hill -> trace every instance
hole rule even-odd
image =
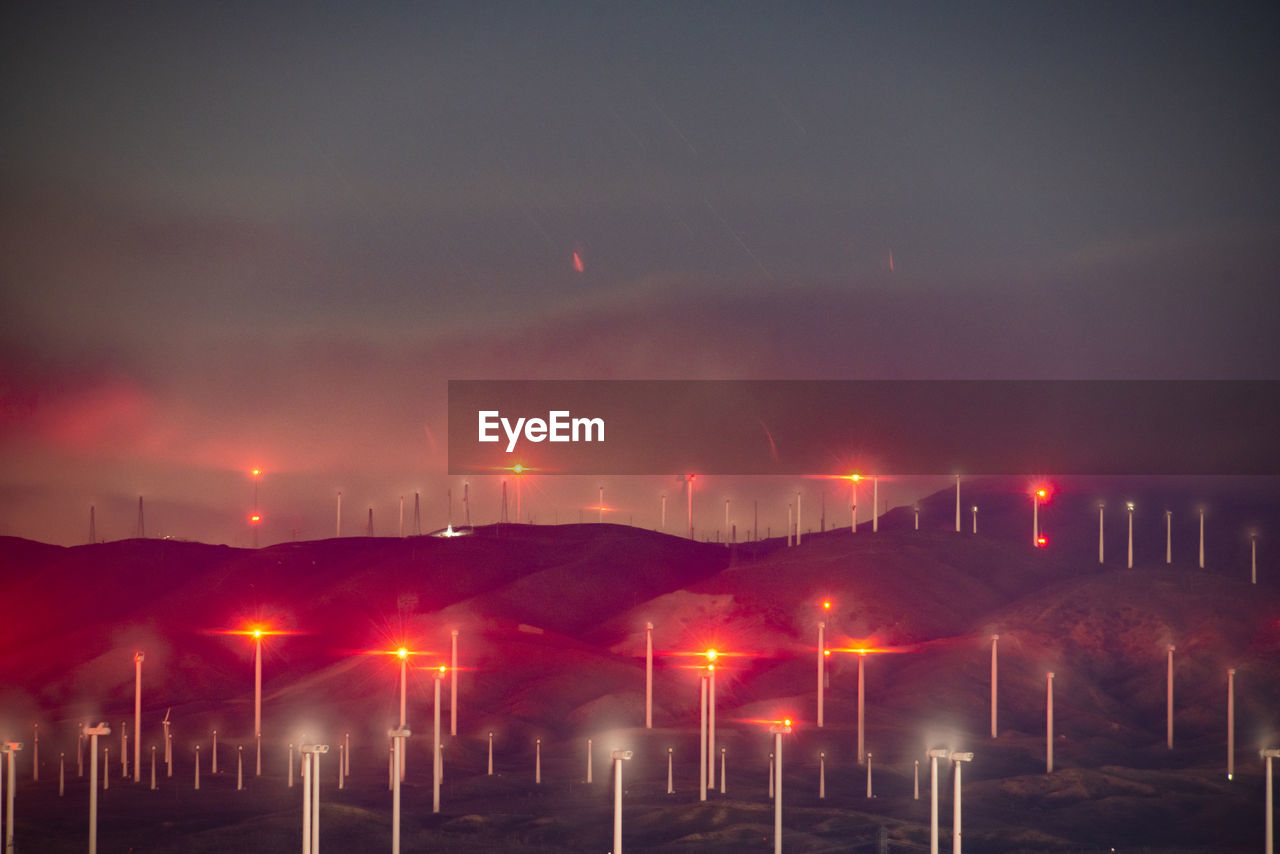
[[[886,513],[879,529],[816,531],[795,548],[778,539],[728,548],[616,525],[491,526],[460,537],[358,538],[283,544],[255,551],[156,539],[63,548],[4,537],[0,551],[10,613],[0,627],[0,736],[27,739],[41,722],[42,780],[56,778],[56,751],[74,754],[79,720],[132,721],[133,651],[144,649],[144,744],[152,741],[169,710],[180,764],[218,728],[226,744],[252,742],[252,639],[225,633],[257,622],[291,633],[265,639],[264,753],[278,778],[285,744],[309,733],[333,741],[350,731],[356,776],[376,816],[378,764],[385,784],[385,733],[398,714],[399,659],[370,652],[412,647],[409,709],[415,732],[430,724],[433,667],[449,660],[450,632],[459,632],[459,734],[447,740],[453,818],[475,813],[478,850],[573,850],[607,807],[578,790],[584,739],[595,738],[599,757],[617,742],[636,747],[628,775],[653,818],[647,836],[628,850],[733,850],[755,834],[754,783],[721,804],[722,819],[700,811],[664,820],[666,747],[681,755],[685,791],[697,740],[699,650],[716,647],[719,745],[759,784],[768,743],[757,721],[791,716],[797,723],[787,771],[806,781],[791,790],[814,826],[788,847],[822,851],[832,838],[885,826],[904,844],[918,840],[926,815],[909,795],[914,764],[931,745],[978,753],[966,775],[967,833],[982,850],[1074,850],[1118,839],[1158,850],[1252,850],[1257,835],[1240,816],[1256,814],[1259,745],[1274,742],[1280,698],[1280,586],[1264,557],[1257,586],[1250,583],[1248,529],[1274,527],[1280,516],[1275,483],[1237,480],[1194,484],[1081,481],[1060,483],[1040,513],[1050,547],[1031,547],[1029,497],[1009,479],[962,483],[962,506],[979,505],[979,533],[954,531],[954,491],[921,501],[921,531],[909,507]],[[571,821],[553,834],[489,817],[496,810],[523,814],[527,783],[515,784],[541,738],[549,777],[568,785],[549,796]],[[865,678],[867,746],[875,755],[881,798],[849,802],[864,787],[855,747],[859,658]],[[1235,669],[1238,781],[1225,785],[1225,692],[1227,667]],[[817,621],[825,619],[829,678],[824,729],[815,727]],[[655,625],[655,730],[643,730],[645,623]],[[1168,644],[1174,644],[1177,751],[1165,749],[1165,665]],[[1055,671],[1055,775],[1043,775],[1047,670]],[[999,738],[989,737],[990,658],[993,633],[1000,634]],[[815,799],[811,782],[820,750],[840,806]],[[484,773],[489,731],[508,782],[494,785]],[[1164,564],[1165,506],[1177,508],[1174,563]],[[1126,568],[1127,500],[1135,506],[1135,568]],[[1198,567],[1198,501],[1207,501],[1205,570]],[[424,846],[458,831],[427,823],[420,828]],[[1098,498],[1103,495],[1106,561],[1098,563]],[[381,832],[353,819],[350,839]],[[170,832],[176,851],[193,837],[181,827]]]

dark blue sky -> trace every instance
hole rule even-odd
[[[334,490],[390,519],[397,496],[421,489],[436,520],[444,513],[444,381],[451,377],[929,378],[994,377],[1275,378],[1280,225],[1280,89],[1274,56],[1280,25],[1275,4],[981,3],[308,4],[162,4],[123,10],[100,4],[7,4],[0,18],[0,532],[60,542],[81,541],[89,503],[112,509],[105,537],[130,534],[137,494],[147,494],[165,533],[215,541],[242,540],[247,468],[258,463],[274,474],[267,540],[329,534]],[[573,509],[594,500],[596,484],[548,485],[547,504]]]

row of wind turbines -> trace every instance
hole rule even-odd
[[[716,670],[731,653],[710,649],[687,653],[706,660],[698,665],[700,698],[699,800],[716,788]],[[410,658],[423,653],[405,647],[371,652],[398,659],[400,671],[400,713],[398,726],[389,730],[388,783],[393,799],[393,851],[399,852],[399,810],[406,763],[405,740],[410,737],[407,691]],[[886,651],[869,648],[832,649],[825,644],[826,620],[818,622],[816,727],[826,727],[825,700],[828,661],[834,652],[858,655],[857,758],[867,769],[867,797],[872,797],[871,754],[866,748],[864,668],[867,656]],[[457,735],[457,630],[451,632],[451,662],[424,668],[434,681],[433,730],[432,812],[440,812],[440,787],[443,776],[442,684],[450,677],[450,735]],[[299,744],[300,776],[303,786],[303,852],[318,852],[320,759],[331,747],[311,740]],[[956,783],[953,850],[960,849],[960,763],[973,762],[973,753],[936,746],[927,752],[931,774],[931,848],[937,851],[937,759],[950,759],[955,766]],[[98,738],[112,734],[106,722],[81,728],[77,749],[77,773],[83,775],[83,745],[89,741],[90,851],[96,851]],[[255,775],[262,775],[261,656],[263,638],[284,633],[260,626],[225,633],[254,638],[254,740],[256,747]],[[767,725],[775,743],[770,765],[770,790],[775,802],[775,851],[781,851],[782,736],[793,732],[791,719],[755,722]],[[135,694],[132,781],[140,782],[142,671],[145,654],[140,651],[134,655]],[[1235,669],[1227,670],[1227,776],[1230,781],[1235,776]],[[8,741],[3,749],[8,775],[5,837],[13,840],[12,801],[16,785],[15,766],[22,744]],[[653,623],[645,627],[645,729],[653,729]],[[1045,774],[1054,773],[1053,672],[1046,673]],[[991,738],[998,738],[998,635],[991,635]],[[1173,750],[1174,694],[1173,645],[1167,647],[1167,747]],[[172,724],[167,713],[163,722],[166,777],[173,777]],[[350,733],[338,747],[339,788],[350,773]],[[615,799],[615,852],[621,849],[621,788]],[[129,777],[127,729],[121,724],[122,777]],[[616,767],[615,782],[620,788],[621,764],[633,753],[618,749],[609,754]],[[39,725],[34,732],[32,778],[39,781]],[[542,784],[542,740],[536,744],[535,784]],[[237,789],[243,789],[243,750],[237,747]],[[200,788],[200,745],[195,746],[194,787]],[[825,753],[819,758],[820,796],[825,798]],[[1280,751],[1263,750],[1269,787],[1271,762]],[[151,750],[151,789],[157,788],[155,746]],[[293,787],[294,745],[290,743],[288,782]],[[217,774],[217,732],[213,732],[212,772]],[[493,774],[493,732],[489,733],[488,773]],[[1267,791],[1267,839],[1271,840],[1271,796]],[[672,750],[668,748],[668,792],[672,792]],[[724,788],[724,748],[719,752],[721,792]],[[65,767],[59,762],[59,795],[63,792]],[[588,738],[588,783],[591,779],[592,745]],[[109,771],[104,767],[103,789],[109,785]],[[824,615],[830,612],[831,602],[823,602]],[[104,762],[110,759],[109,748],[103,748]],[[917,759],[916,799],[919,794]]]

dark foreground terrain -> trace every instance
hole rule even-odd
[[[1280,592],[1267,547],[1252,585],[1244,522],[1277,528],[1276,491],[1255,482],[1217,496],[1204,569],[1199,569],[1189,495],[1138,495],[1140,505],[1180,507],[1173,564],[1164,564],[1164,518],[1154,510],[1135,531],[1135,568],[1126,569],[1124,512],[1107,516],[1106,562],[1097,561],[1097,499],[1107,485],[1060,494],[1042,513],[1054,547],[1031,548],[1025,496],[995,481],[966,495],[984,508],[979,535],[953,532],[953,496],[944,493],[923,504],[920,532],[905,508],[889,512],[879,530],[816,532],[797,548],[776,540],[727,548],[614,525],[489,527],[460,538],[346,539],[239,550],[201,544],[137,540],[65,549],[14,539],[0,541],[8,613],[0,631],[0,738],[26,742],[17,764],[16,852],[84,851],[87,837],[88,783],[76,776],[77,724],[108,720],[112,787],[100,795],[100,852],[290,851],[300,849],[301,788],[286,785],[288,744],[315,740],[333,745],[322,765],[321,841],[326,851],[390,850],[386,730],[398,721],[399,661],[385,651],[407,645],[409,756],[404,801],[403,851],[604,852],[612,846],[612,748],[636,751],[623,767],[625,851],[772,851],[768,721],[789,717],[796,728],[783,745],[784,847],[786,851],[927,851],[929,814],[928,748],[974,751],[963,777],[965,851],[1255,852],[1262,848],[1263,784],[1259,747],[1280,745]],[[697,800],[699,650],[717,648],[717,749],[725,748],[728,792]],[[451,630],[459,631],[458,737],[446,737],[442,814],[431,815],[430,755],[434,667],[448,663]],[[220,632],[255,623],[292,633],[264,639],[264,774],[235,789],[237,744],[251,769],[253,640]],[[121,779],[119,726],[133,727],[134,651],[143,649],[143,783]],[[150,792],[148,757],[167,712],[174,728],[174,776]],[[872,755],[873,799],[857,755],[858,648],[865,655],[866,748]],[[644,625],[655,625],[654,730],[644,730]],[[824,729],[816,726],[817,623],[825,618],[829,657]],[[1055,772],[1045,773],[1046,670],[1055,674]],[[1175,750],[1165,747],[1167,645],[1175,645]],[[942,849],[950,850],[953,771],[945,761],[939,772]],[[1227,668],[1235,668],[1235,777],[1227,780]],[[990,738],[991,634],[999,633],[999,737]],[[350,732],[352,777],[339,791],[337,746]],[[31,780],[36,723],[40,734],[40,782]],[[208,757],[217,728],[221,774],[212,776]],[[204,755],[201,791],[193,787],[195,745]],[[66,754],[67,794],[58,796],[58,754]],[[666,794],[667,749],[673,751],[675,793]],[[494,732],[495,776],[486,775],[489,732]],[[825,754],[826,799],[819,799],[819,754]],[[445,732],[450,713],[448,679],[442,682]],[[586,783],[587,738],[593,745],[592,783]],[[538,738],[543,783],[533,782]],[[921,800],[912,797],[918,760]]]

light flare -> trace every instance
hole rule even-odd
[[[427,650],[420,650],[401,645],[393,649],[368,649],[355,651],[351,654],[376,656],[377,655],[390,656],[405,660],[412,656],[431,655],[440,654]]]
[[[543,471],[544,469],[519,462],[506,466],[488,466],[489,470],[496,471],[508,472],[519,475],[532,472]]]
[[[796,721],[791,718],[787,717],[780,719],[752,718],[739,718],[731,719],[731,723],[764,726],[794,726]]]
[[[831,652],[866,655],[871,654],[899,654],[917,651],[919,645],[893,646],[884,646],[878,638],[870,637],[869,638],[855,639],[848,638],[844,639],[841,646],[829,648]]]
[[[287,636],[304,634],[303,632],[291,630],[276,629],[260,624],[255,624],[239,629],[220,629],[204,630],[208,634],[227,636],[245,636],[259,638],[270,636]]]

